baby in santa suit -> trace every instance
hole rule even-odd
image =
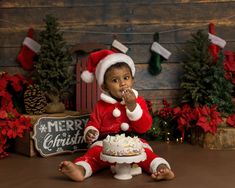
[[[100,99],[96,105],[94,110],[91,114],[90,119],[85,127],[84,134],[84,138],[87,143],[92,144],[85,154],[75,159],[74,162],[66,161],[60,162],[59,171],[60,171],[71,179],[79,182],[84,180],[100,170],[105,168],[110,167],[110,163],[100,160],[100,154],[102,151],[102,140],[108,135],[120,134],[124,132],[127,134],[131,133],[135,133],[138,135],[145,133],[151,128],[152,123],[152,119],[144,99],[140,96],[138,96],[138,92],[133,89],[135,69],[133,60],[127,55],[123,53],[119,53],[109,50],[102,50],[90,54],[87,64],[87,70],[83,72],[81,76],[83,80],[88,83],[93,81],[95,75],[98,84],[102,90]],[[175,176],[168,162],[154,153],[146,141],[141,139],[147,156],[146,160],[139,163],[138,164],[144,171],[150,174],[153,179],[158,180],[172,180]]]

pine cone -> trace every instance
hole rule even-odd
[[[43,114],[45,112],[45,108],[47,104],[47,101],[44,92],[41,91],[39,86],[37,85],[29,85],[24,94],[24,101],[25,109],[27,114],[38,115]]]

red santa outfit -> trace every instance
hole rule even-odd
[[[100,154],[102,151],[102,139],[109,135],[119,134],[125,132],[128,134],[133,133],[140,135],[146,132],[151,128],[152,122],[152,118],[148,111],[148,108],[144,99],[140,96],[138,96],[138,91],[132,89],[136,96],[136,107],[133,111],[129,111],[125,106],[125,102],[123,101],[120,102],[110,96],[108,93],[104,92],[101,94],[101,98],[96,105],[94,110],[90,117],[90,119],[87,124],[84,131],[84,136],[90,129],[96,130],[98,133],[96,140],[84,155],[74,160],[75,164],[82,166],[85,170],[85,178],[89,177],[94,173],[102,169],[110,166],[110,163],[102,161],[100,158]],[[115,53],[109,50],[102,50],[102,52],[94,52],[90,57],[90,61],[94,62],[98,61],[98,65],[96,62],[94,67],[89,67],[87,72],[85,74],[90,76],[94,72],[99,85],[101,86],[103,82],[104,75],[107,69],[112,65],[119,62],[123,62],[128,64],[134,77],[135,72],[134,64],[131,58],[125,54],[119,53]],[[146,160],[137,164],[148,173],[152,173],[156,172],[158,165],[162,164],[166,164],[170,169],[170,166],[166,160],[160,157],[154,153],[149,145],[145,140],[141,139],[147,156]],[[85,78],[86,82],[94,80],[89,78],[90,79]]]

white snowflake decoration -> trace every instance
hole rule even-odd
[[[47,132],[47,128],[45,124],[41,124],[39,128],[39,130],[42,132],[40,133]]]

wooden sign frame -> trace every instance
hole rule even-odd
[[[41,156],[46,157],[59,154],[66,153],[71,153],[75,152],[79,150],[83,150],[87,149],[87,144],[84,142],[83,135],[84,128],[88,120],[90,115],[86,114],[88,115],[76,116],[54,117],[41,117],[34,126],[33,132],[34,132],[32,137],[35,142],[35,149],[39,152]]]

